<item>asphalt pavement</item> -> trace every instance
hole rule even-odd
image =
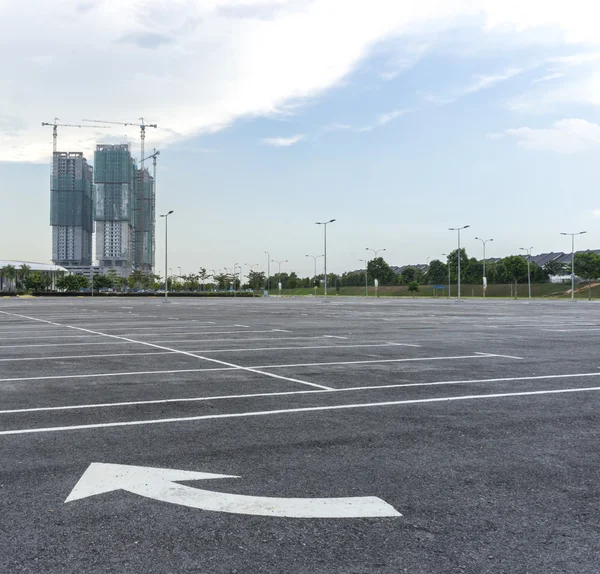
[[[600,511],[599,507],[600,303],[581,301],[402,299],[352,299],[333,296],[326,301],[316,298],[198,299],[76,298],[0,299],[0,573],[372,573],[595,573],[600,570]]]

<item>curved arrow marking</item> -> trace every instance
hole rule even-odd
[[[156,500],[205,510],[238,514],[278,517],[315,518],[397,517],[402,516],[391,505],[376,497],[310,498],[283,498],[250,496],[210,491],[177,484],[177,481],[199,480],[223,478],[239,478],[235,476],[189,471],[100,463],[91,463],[65,501],[65,503],[116,490],[122,490]]]

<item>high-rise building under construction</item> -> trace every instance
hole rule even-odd
[[[92,204],[94,192],[93,175],[93,170],[81,152],[54,152],[51,182],[51,196],[50,217],[52,229],[52,259],[54,264],[67,267],[73,266],[92,265],[92,234],[93,230],[92,211]]]
[[[133,213],[134,189],[137,169],[127,144],[109,145],[100,143],[96,148],[94,159],[94,179],[96,186],[94,213],[96,240],[96,257],[101,268],[114,268],[120,276],[127,276],[132,270],[134,261],[132,248],[134,240]]]
[[[154,242],[155,208],[154,180],[147,169],[137,169],[136,174],[135,185],[132,208],[133,239],[132,243],[133,267],[145,273],[152,273],[154,265]]]

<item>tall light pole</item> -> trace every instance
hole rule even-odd
[[[179,272],[179,277],[182,278],[182,270],[181,266],[178,266]]]
[[[461,252],[460,235],[460,231],[470,227],[470,225],[467,225],[460,228],[448,228],[452,231],[457,231],[458,237],[458,249],[457,254],[458,266],[457,289],[458,290],[457,295],[457,300],[460,300],[461,296]]]
[[[267,255],[267,281],[266,285],[267,289],[267,294],[269,293],[270,287],[270,255],[268,251],[263,252]]]
[[[530,267],[531,251],[534,247],[532,246],[528,248],[522,248],[521,246],[520,250],[522,250],[526,252],[528,256],[527,260],[528,274],[528,298],[531,299],[531,286]]]
[[[168,216],[175,212],[172,210],[165,214],[161,214],[160,217],[165,217],[165,296],[164,301],[167,302],[168,298]]]
[[[236,289],[235,282],[237,278],[236,275],[236,268],[242,269],[239,263],[235,263],[233,269],[232,275],[233,285],[232,284],[233,288],[234,298],[236,295]],[[240,289],[241,287],[241,281],[240,283]]]
[[[209,270],[211,271],[213,279],[213,291],[216,291],[215,287],[218,287],[218,285],[215,285],[216,278],[215,280],[215,278],[217,274],[217,271],[214,269]]]
[[[336,219],[332,219],[326,222],[316,222],[317,225],[323,225],[324,231],[324,297],[326,300],[327,294],[327,225],[331,223],[336,221]]]
[[[570,236],[572,237],[572,243],[571,266],[571,284],[572,282],[571,297],[572,301],[574,301],[574,285],[575,281],[574,260],[574,255],[575,251],[574,238],[577,235],[582,235],[587,233],[587,231],[583,231],[575,233],[561,233],[561,235]]]
[[[382,251],[386,251],[386,249],[385,248],[379,249],[375,250],[377,249],[369,248],[367,246],[366,250],[368,251],[372,251],[374,254],[374,259],[377,258],[379,252]],[[374,277],[374,279],[379,279],[378,277]],[[378,296],[378,292],[377,290],[377,294]]]
[[[449,255],[448,255],[444,253],[441,255],[447,258],[448,279],[448,298],[452,297],[451,296],[451,277],[450,272]]]
[[[476,237],[474,238],[482,242],[483,250],[483,274],[482,279],[483,289],[482,296],[485,297],[486,295],[487,282],[486,277],[486,243],[494,240],[492,239],[483,239]]]
[[[368,260],[364,259],[360,259],[361,262],[364,262],[365,266],[365,283],[366,295],[368,298],[368,278],[367,274],[368,268]]]
[[[310,257],[313,258],[314,264],[314,269],[313,282],[315,282],[317,273],[316,272],[316,262],[318,258],[323,257],[323,255],[316,255],[318,256],[312,255],[308,255],[307,253],[306,257]]]
[[[281,297],[281,264],[289,261],[287,260],[282,260],[280,261],[276,260],[272,260],[273,263],[277,263],[279,267],[278,274],[278,286],[279,294]]]

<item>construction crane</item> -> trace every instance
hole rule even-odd
[[[148,124],[144,122],[144,117],[138,119],[142,123],[132,122],[120,122],[116,121],[96,120],[83,119],[82,122],[91,122],[109,124],[128,126],[136,126],[140,128],[140,137],[141,143],[140,156],[141,162],[140,160],[141,167],[143,170],[144,156],[144,152],[145,136],[146,128],[157,128],[157,124]]]
[[[57,150],[57,147],[58,127],[76,127],[81,128],[85,127],[105,129],[110,129],[110,126],[89,125],[69,124],[60,124],[56,122],[60,119],[55,117],[53,123],[42,122],[42,126],[53,126],[53,150],[54,154]]]

